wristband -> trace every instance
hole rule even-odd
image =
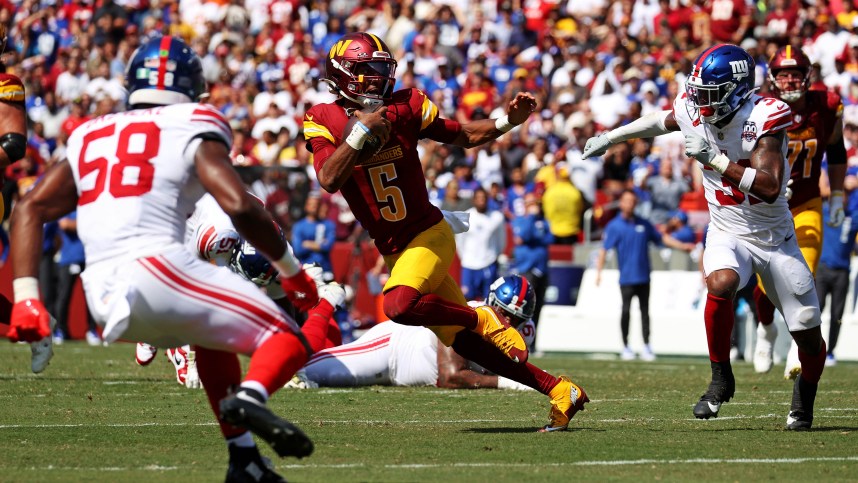
[[[501,117],[495,120],[495,128],[500,131],[504,133],[508,132],[515,127],[509,120],[508,114]]]
[[[720,174],[724,174],[726,170],[730,163],[730,161],[728,157],[722,153],[717,155],[712,159],[707,164]],[[754,175],[756,172],[754,170]]]
[[[280,259],[272,262],[272,263],[282,276],[286,278],[290,278],[301,271],[302,267],[300,262],[292,253],[287,242],[286,250]]]
[[[832,190],[830,194],[830,199],[836,198],[840,198],[841,200],[845,198],[845,195],[843,190]]]
[[[747,167],[744,171],[738,187],[741,192],[749,193],[751,189],[754,180],[757,172],[755,169]]]
[[[32,277],[21,277],[13,280],[14,303],[18,303],[24,300],[33,299],[40,300],[39,283],[38,278]]]
[[[346,139],[347,144],[354,149],[359,151],[362,150],[365,142],[370,136],[370,131],[362,122],[358,121],[353,127],[350,134]]]

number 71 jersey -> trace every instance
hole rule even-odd
[[[194,159],[197,147],[203,139],[220,140],[230,147],[232,139],[230,126],[215,108],[203,104],[187,103],[102,116],[86,123],[74,130],[68,141],[67,158],[73,173],[78,196],[78,233],[84,245],[87,264],[118,258],[134,259],[159,253],[168,247],[182,244],[187,220],[204,191],[195,170]]]
[[[779,196],[774,203],[769,204],[749,194],[744,193],[714,170],[701,164],[705,194],[709,209],[712,226],[720,231],[747,239],[753,242],[768,245],[778,245],[794,231],[792,219],[784,193],[789,177],[789,166],[787,158],[787,143],[785,135],[781,149],[783,157],[783,179]],[[728,124],[720,128],[713,124],[704,123],[692,116],[693,110],[686,108],[686,94],[682,93],[674,102],[673,108],[674,116],[683,133],[693,132],[705,138],[713,148],[726,155],[731,161],[746,167],[750,167],[750,159],[761,137],[784,130],[792,124],[790,107],[781,100],[753,95],[740,107]]]

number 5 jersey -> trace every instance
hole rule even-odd
[[[74,130],[68,141],[67,158],[73,173],[78,195],[78,233],[84,245],[88,265],[111,259],[133,259],[156,254],[183,243],[187,218],[194,210],[196,202],[205,192],[196,173],[194,159],[197,148],[203,140],[218,140],[231,147],[232,136],[229,124],[214,107],[202,104],[188,103],[148,109],[134,110],[100,117],[86,123]]]

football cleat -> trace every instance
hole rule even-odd
[[[693,413],[696,418],[701,419],[717,418],[720,407],[722,403],[727,402],[734,396],[735,390],[735,381],[730,363],[721,363],[711,362],[712,374],[712,379],[706,392],[700,399],[693,409]]]
[[[627,346],[626,345],[620,355],[620,359],[624,361],[628,361],[635,360],[636,358],[636,354]]]
[[[808,382],[801,377],[797,377],[794,384],[793,395],[790,411],[787,418],[786,427],[787,430],[803,431],[811,429],[813,420],[813,410],[818,384],[813,384]]]
[[[291,456],[302,458],[308,456],[313,453],[313,443],[298,427],[276,415],[266,407],[261,394],[254,390],[246,388],[240,388],[237,392],[221,400],[219,405],[221,421],[250,430],[254,434],[266,441],[280,457]]]
[[[560,382],[550,391],[551,401],[551,407],[549,415],[550,423],[538,431],[541,432],[550,432],[566,430],[570,421],[578,411],[585,410],[584,405],[590,401],[584,390],[579,386],[574,383],[566,376],[560,376]]]
[[[645,345],[643,350],[640,355],[641,359],[641,360],[651,362],[649,361],[654,361],[658,358],[656,356],[649,345]]]
[[[773,354],[774,344],[778,334],[778,330],[774,323],[766,325],[762,324],[758,324],[756,331],[757,336],[756,341],[753,359],[755,372],[760,373],[767,373],[771,370],[773,363]]]
[[[102,340],[96,331],[90,330],[86,332],[85,338],[89,346],[102,346]]]
[[[784,380],[796,380],[801,373],[801,364],[798,355],[798,348],[794,340],[790,344],[790,348],[787,356],[784,374]]]
[[[517,363],[523,363],[527,361],[528,355],[527,345],[519,332],[509,324],[505,317],[494,307],[486,305],[475,308],[478,318],[477,327],[473,330],[487,341],[502,351],[508,358]]]
[[[833,367],[837,365],[837,361],[834,355],[830,353],[826,355],[825,366],[826,367]]]
[[[284,388],[291,389],[314,389],[319,387],[318,383],[309,379],[306,375],[306,372],[303,370],[299,370],[293,377],[291,380],[284,385]]]
[[[272,483],[287,482],[284,478],[275,472],[270,460],[260,455],[258,450],[255,446],[246,448],[230,445],[229,450],[230,455],[228,471],[225,479],[226,483]]]
[[[154,359],[158,351],[157,347],[141,342],[142,343],[137,343],[136,350],[136,361],[138,365],[142,366],[146,366],[150,364]]]
[[[30,343],[31,349],[31,369],[33,373],[41,373],[48,365],[54,354],[52,349],[53,345],[53,339],[50,335],[45,337],[41,340],[36,342]]]

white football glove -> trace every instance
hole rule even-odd
[[[686,156],[694,158],[705,165],[712,168],[719,173],[723,174],[729,163],[729,159],[712,147],[708,140],[693,132],[684,133],[685,143],[685,152]]]
[[[324,270],[320,265],[316,264],[308,264],[303,265],[302,267],[306,274],[315,281],[317,288],[322,286],[326,284],[324,280]]]
[[[793,195],[792,185],[794,180],[790,179],[789,179],[786,186],[785,193],[785,197],[788,202],[792,197]]]
[[[339,284],[335,282],[331,282],[317,287],[319,298],[326,300],[335,308],[344,306],[346,293],[344,288]]]
[[[845,218],[844,203],[844,192],[839,190],[837,191],[832,191],[829,200],[830,215],[828,223],[830,227],[839,227],[843,222]]]
[[[587,159],[591,157],[604,155],[609,147],[613,145],[604,132],[598,136],[589,138],[586,143],[582,155],[582,159]]]
[[[195,358],[195,351],[189,351],[187,354],[187,372],[185,378],[185,386],[190,389],[199,389],[203,387],[201,383],[196,365]]]

